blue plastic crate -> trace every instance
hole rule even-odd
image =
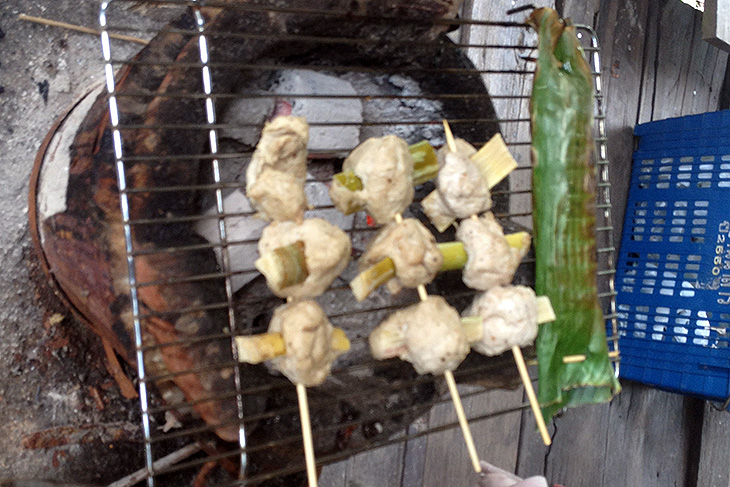
[[[633,168],[616,276],[619,342],[621,353],[621,376],[665,389],[714,400],[725,400],[730,393],[730,110],[652,122],[636,126],[638,146],[633,159]]]

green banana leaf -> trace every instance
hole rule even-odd
[[[536,343],[538,358],[539,384],[538,397],[546,423],[562,408],[608,401],[621,390],[608,356],[605,327],[597,295],[597,273],[595,234],[596,220],[596,176],[593,161],[593,88],[591,71],[585,59],[573,26],[561,20],[553,9],[541,8],[531,14],[528,23],[538,31],[539,39],[537,64],[530,107],[532,131],[533,171],[533,218],[536,259],[536,293],[549,296],[557,317],[556,321],[541,326]],[[563,364],[563,356],[586,355],[585,362]]]

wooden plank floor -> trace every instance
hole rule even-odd
[[[639,384],[624,382],[622,394],[610,404],[570,410],[549,425],[554,438],[552,447],[542,446],[530,412],[508,414],[471,424],[479,451],[484,459],[524,476],[544,474],[550,481],[570,487],[666,487],[730,487],[730,464],[725,457],[730,448],[730,416],[699,400],[657,390]],[[620,229],[626,202],[633,146],[633,127],[638,123],[678,116],[717,110],[728,95],[723,89],[728,55],[701,41],[701,14],[678,0],[640,1],[560,0],[553,2],[535,2],[540,6],[551,6],[577,23],[592,25],[597,32],[602,46],[602,77],[607,100],[608,157],[611,163],[612,195],[614,228]],[[453,429],[403,444],[363,454],[323,469],[321,487],[368,486],[476,486],[476,475],[471,471],[460,431]],[[522,391],[494,391],[467,402],[468,417],[523,403]],[[477,18],[497,19],[515,4],[509,0],[473,0],[465,3]],[[410,427],[412,432],[452,420],[452,409],[445,405]]]

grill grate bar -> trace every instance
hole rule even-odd
[[[502,27],[519,27],[524,28],[528,26],[523,22],[489,21],[485,20],[452,18],[454,19],[424,19],[419,17],[402,15],[400,11],[398,16],[372,15],[356,14],[350,11],[282,6],[270,3],[263,5],[236,3],[225,1],[206,0],[205,7],[218,7],[231,10],[266,13],[276,13],[333,17],[338,19],[372,23],[378,21],[401,24],[417,24],[426,26],[437,25],[453,26],[458,25]],[[180,1],[176,0],[144,0],[144,4],[155,5],[167,5],[191,7],[197,7],[201,5],[195,0]],[[118,3],[139,3],[139,0],[114,0]]]
[[[375,39],[369,39],[363,38],[355,39],[343,37],[313,36],[290,34],[262,33],[243,33],[227,31],[216,31],[209,34],[210,39],[230,40],[235,39],[266,41],[290,41],[297,43],[335,44],[360,46],[361,45],[381,45],[382,41]],[[122,26],[110,26],[109,28],[119,33],[125,32],[140,35],[147,34],[180,35],[196,35],[197,31],[182,29],[174,29],[168,28],[159,30],[126,28]],[[456,43],[448,46],[453,49],[497,49],[532,50],[534,46],[523,44],[480,44]],[[432,45],[436,47],[437,43],[431,41],[419,42],[407,39],[391,39],[388,44],[406,47],[420,47]],[[586,48],[587,51],[592,51],[592,48]]]
[[[361,66],[323,66],[303,64],[275,64],[228,62],[217,62],[206,65],[213,69],[227,69],[245,71],[270,71],[293,70],[305,70],[335,72],[387,74],[442,74],[465,75],[475,74],[490,75],[514,75],[529,76],[535,73],[524,70],[495,70],[489,69],[477,70],[465,68],[425,68],[415,67],[381,68]],[[116,66],[128,65],[136,67],[183,69],[199,70],[204,67],[203,63],[172,61],[155,62],[134,60],[119,60],[110,61]]]
[[[294,98],[312,100],[360,100],[364,98],[371,100],[422,100],[424,95],[365,93],[356,95],[338,94],[306,94],[278,92],[274,95],[270,93],[223,93],[213,94],[209,97],[214,100],[268,99],[275,97],[282,98]],[[509,94],[495,95],[480,93],[428,93],[427,97],[431,99],[444,100],[477,99],[506,100],[529,100],[529,95],[519,95]],[[197,93],[175,92],[140,91],[119,91],[118,97],[140,98],[151,97],[187,99],[207,99],[208,97]]]
[[[225,124],[129,124],[120,126],[120,130],[140,130],[147,129],[170,130],[203,130],[216,129],[221,130],[235,127],[248,128],[262,128],[263,124],[245,123],[241,123],[234,126]],[[342,121],[330,122],[313,122],[309,124],[312,128],[321,127],[380,127],[403,126],[438,126],[439,122],[432,120],[425,121],[421,120],[401,120],[397,121],[389,121],[377,122],[373,121],[355,122]],[[448,121],[451,125],[498,122],[529,122],[528,118],[503,119],[489,118],[472,118],[470,119],[456,119]]]

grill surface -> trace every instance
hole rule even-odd
[[[205,7],[219,7],[251,20],[248,31],[209,27],[209,11],[194,2],[117,0],[102,4],[102,36],[113,131],[113,154],[118,174],[136,342],[148,485],[175,485],[214,458],[231,471],[246,472],[230,485],[252,485],[302,473],[304,466],[295,389],[290,382],[260,366],[237,366],[233,336],[265,332],[272,309],[283,301],[272,295],[251,265],[239,265],[235,256],[255,245],[261,224],[252,219],[250,207],[234,204],[245,185],[242,175],[265,117],[279,99],[316,113],[316,102],[361,106],[361,120],[336,111],[310,122],[311,130],[356,129],[358,139],[395,132],[413,143],[425,138],[437,146],[444,143],[441,120],[447,118],[456,134],[478,147],[499,130],[520,166],[493,192],[496,216],[508,231],[531,227],[529,104],[536,36],[522,23],[523,13],[513,14],[514,21],[463,18],[436,22],[452,32],[429,42],[401,35],[432,27],[425,19],[406,16],[358,16],[350,13],[223,2],[205,2]],[[331,379],[309,392],[318,463],[332,462],[365,450],[455,427],[455,423],[409,435],[393,436],[435,404],[449,400],[439,377],[417,376],[407,362],[371,360],[367,348],[367,333],[389,313],[418,300],[415,290],[392,296],[381,290],[362,303],[355,302],[346,283],[358,272],[354,262],[319,300],[334,325],[343,328],[352,342],[352,350],[336,362]],[[596,159],[599,182],[597,231],[600,293],[609,331],[610,349],[617,350],[613,280],[614,254],[599,53],[595,33],[582,26],[580,32],[596,78]],[[318,204],[307,216],[322,216],[346,229],[352,239],[355,260],[375,231],[361,214],[346,218],[336,213],[322,189],[356,143],[343,143],[342,132],[312,150],[307,184],[308,198]],[[468,395],[484,394],[491,388],[516,386],[519,382],[511,355],[489,358],[472,354],[454,374],[459,382],[482,386]],[[191,316],[208,312],[220,320],[217,331],[191,339],[151,345],[144,335],[144,323],[169,316]],[[199,43],[195,58],[173,59],[154,53],[131,60],[115,58],[121,48],[109,33],[174,40],[190,37]],[[204,345],[221,342],[231,352],[215,363],[196,364],[196,368],[163,375],[151,373],[147,365],[166,349]],[[152,281],[137,274],[139,259],[163,255],[182,259],[203,256],[214,263],[209,271]],[[189,374],[231,376],[230,388],[191,403],[156,387]],[[222,400],[238,412],[226,421],[238,429],[238,443],[217,441],[212,427],[191,417],[191,406]],[[212,295],[190,306],[157,312],[143,305],[140,296],[150,289],[212,289]],[[157,91],[118,84],[114,71],[127,63],[134,70],[175,70],[185,81]],[[136,184],[139,165],[168,165],[195,173],[194,184],[160,180],[153,186]],[[474,293],[462,284],[459,273],[444,273],[428,286],[429,293],[443,295],[461,311]],[[184,110],[176,117],[153,123],[121,117],[126,107],[156,103],[171,100]],[[145,137],[167,137],[173,134],[189,142],[166,154],[135,152],[131,143]],[[256,28],[256,18],[268,15],[306,17],[299,30],[281,33]],[[159,201],[173,209],[137,219],[129,210],[139,198]],[[261,45],[265,53],[252,62],[233,60],[222,54],[228,47]],[[159,239],[166,244],[142,248],[135,245],[132,233],[162,234],[171,228],[184,237]],[[166,454],[199,440],[207,454],[170,461]],[[151,21],[143,27],[123,24],[126,9],[143,9]],[[516,283],[532,284],[533,262],[530,255],[519,268]],[[300,79],[325,75],[330,83],[315,91]],[[188,10],[194,24],[171,27],[167,22]],[[169,412],[182,418],[183,427],[162,431]],[[512,411],[484,411],[469,419],[475,421]],[[417,201],[433,189],[429,182],[416,190]],[[405,215],[424,219],[416,202]],[[448,232],[437,239],[454,240]]]

